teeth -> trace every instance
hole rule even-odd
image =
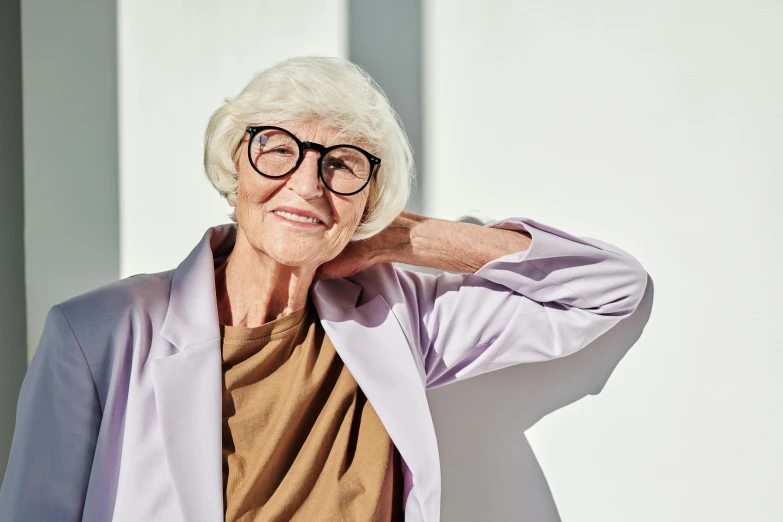
[[[314,218],[307,217],[298,215],[283,211],[273,211],[273,213],[277,214],[285,218],[293,221],[313,223],[320,223],[320,221]]]

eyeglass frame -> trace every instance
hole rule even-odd
[[[382,160],[358,146],[347,144],[340,144],[328,147],[321,144],[309,141],[302,141],[291,132],[284,128],[275,126],[260,125],[258,126],[247,126],[246,131],[249,135],[247,151],[248,161],[256,172],[265,177],[272,179],[278,179],[288,175],[299,167],[304,159],[305,151],[309,149],[317,151],[319,154],[317,166],[318,170],[318,176],[325,188],[333,193],[344,196],[354,195],[365,189],[375,175],[376,176]],[[346,193],[339,192],[331,188],[323,177],[322,163],[323,157],[333,150],[342,147],[347,147],[361,152],[370,162],[370,172],[364,184],[354,192]],[[299,150],[299,155],[295,164],[290,170],[283,174],[276,176],[263,173],[257,167],[251,156],[251,144],[256,135],[265,130],[271,130],[280,131],[292,137]]]

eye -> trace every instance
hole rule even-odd
[[[277,147],[277,148],[269,150],[264,151],[265,154],[273,153],[277,155],[290,155],[294,153],[289,149],[284,147]]]
[[[327,162],[327,167],[331,169],[336,169],[345,170],[351,172],[353,171],[343,162],[339,160],[333,159],[329,159]]]

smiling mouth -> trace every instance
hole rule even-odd
[[[323,224],[322,222],[315,218],[307,217],[279,210],[276,210],[271,212],[292,221],[300,222],[304,223]]]

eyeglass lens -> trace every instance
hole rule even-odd
[[[250,156],[256,169],[262,174],[273,177],[284,176],[293,170],[299,160],[300,151],[296,142],[290,134],[276,129],[265,129],[254,136],[250,146]],[[341,193],[350,193],[362,188],[370,175],[372,168],[369,160],[361,151],[348,147],[337,147],[324,155],[321,161],[321,168],[323,179],[328,188]]]

